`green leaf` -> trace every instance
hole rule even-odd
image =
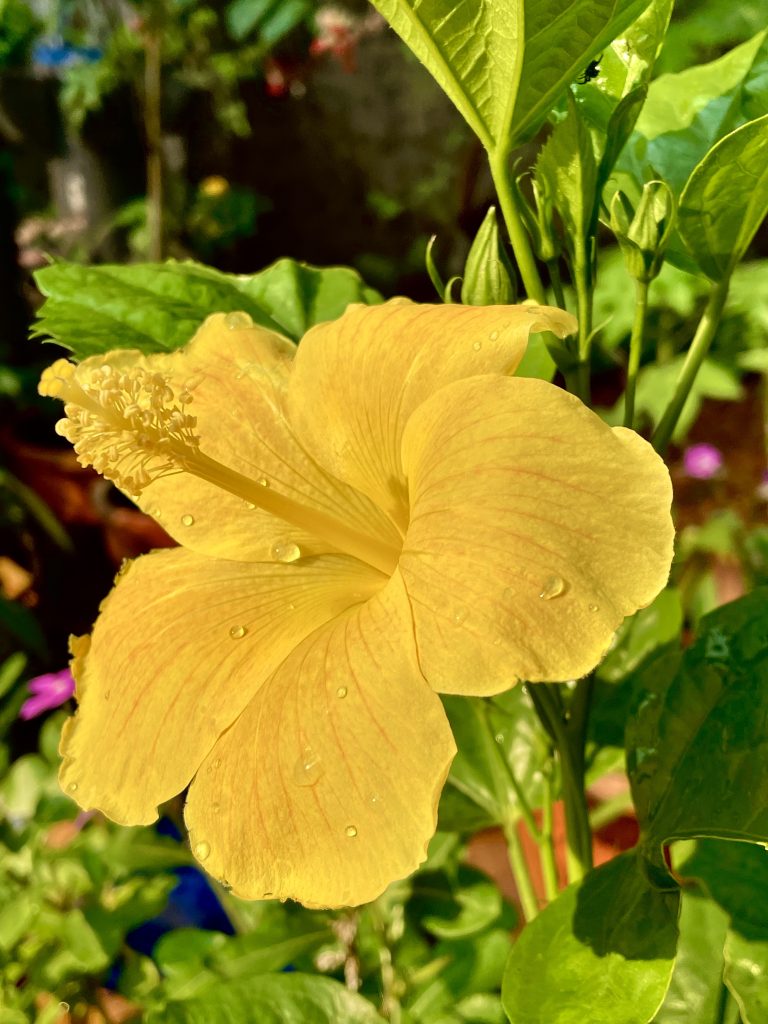
[[[697,841],[693,854],[675,865],[677,870],[686,879],[694,878],[701,884],[725,915],[730,916],[730,924],[725,942],[725,981],[739,1003],[744,1024],[762,1024],[768,1013],[768,855],[763,847],[745,843],[708,839]]]
[[[478,1005],[476,997],[494,991],[490,1011],[498,1014],[499,1009],[497,992],[500,987],[504,968],[510,949],[510,937],[504,929],[495,929],[467,940],[437,943],[430,952],[431,961],[440,963],[439,974],[409,991],[406,1003],[409,1012],[420,1022],[444,1022],[446,1012],[456,1007],[462,1015],[459,1019],[477,1020],[478,1011],[482,1010],[482,1003]]]
[[[572,884],[525,928],[512,950],[505,973],[501,1000],[512,1024],[645,1024],[652,1020],[665,995],[673,967],[677,937],[678,893],[655,890],[649,883],[634,852],[627,852],[588,874],[581,882]]]
[[[424,914],[420,925],[437,938],[455,940],[477,935],[498,920],[502,912],[503,900],[498,887],[480,872],[466,866],[460,866],[455,884],[443,889],[444,882],[440,875],[420,875],[414,885],[414,898],[420,901],[425,898],[431,912]]]
[[[454,0],[376,0],[374,4],[432,74],[489,152],[504,151],[534,132],[560,96],[590,60],[638,16],[648,0],[483,0],[474,4]]]
[[[746,938],[731,930],[726,938],[725,949],[725,982],[736,998],[740,1010],[742,1024],[763,1024],[768,1018],[768,940],[759,941]]]
[[[555,197],[555,204],[564,224],[571,251],[582,262],[588,257],[585,248],[586,241],[592,230],[595,207],[597,179],[597,166],[591,136],[580,114],[573,97],[569,94],[566,118],[556,125],[540,153],[536,164],[535,175],[547,183],[550,194]]]
[[[660,848],[672,839],[708,836],[764,843],[768,841],[768,740],[763,723],[768,715],[768,589],[760,588],[702,618],[698,640],[683,653],[657,659],[642,676],[642,701],[627,727],[627,764],[640,827],[642,853],[663,875],[667,875]]]
[[[489,701],[473,698],[447,696],[442,699],[454,733],[458,749],[448,779],[448,786],[456,790],[484,812],[483,824],[500,824],[512,817],[520,817],[520,805],[510,772],[533,807],[540,804],[543,791],[543,769],[548,760],[547,745],[531,702],[521,685]],[[466,823],[456,817],[449,823],[441,804],[441,827],[447,828],[450,823],[459,830],[472,828],[478,823],[474,820]]]
[[[723,961],[723,950],[728,924],[727,914],[714,902],[696,892],[683,889],[682,895],[677,954],[669,989],[654,1024],[713,1024],[720,1019],[718,1015],[722,993]]]
[[[367,287],[353,270],[341,268],[318,269],[285,258],[255,275],[229,275],[192,262],[89,267],[61,262],[39,271],[35,278],[46,299],[33,330],[33,336],[48,336],[71,351],[79,359],[116,348],[133,348],[146,352],[171,351],[187,343],[209,313],[244,311],[257,323],[298,340],[311,325],[339,317],[351,302],[375,303],[381,300],[377,292]]]
[[[642,609],[622,624],[617,632],[615,642],[607,656],[597,670],[598,678],[615,683],[626,676],[654,651],[678,638],[683,624],[683,612],[679,590],[667,587],[647,608]]]
[[[743,390],[739,376],[732,367],[714,359],[705,359],[699,370],[673,434],[673,440],[678,442],[684,439],[697,417],[704,398],[715,398],[722,401],[736,401],[742,397]],[[641,368],[638,378],[635,405],[637,417],[647,417],[654,428],[660,421],[674,390],[684,359],[682,354],[665,364],[650,363]],[[608,422],[615,425],[620,424],[623,411],[623,398],[604,416]]]
[[[636,202],[645,180],[664,179],[679,196],[691,172],[717,141],[745,122],[761,117],[768,108],[768,31],[764,30],[716,60],[675,74],[661,75],[650,85],[647,98],[633,134],[617,163],[614,177],[615,185]]]
[[[765,159],[768,146],[768,113],[759,119],[746,123],[718,142],[692,172],[681,197],[678,221],[678,230],[691,256],[711,280],[718,281],[727,277],[743,256],[768,211],[768,164]]]
[[[293,973],[261,975],[247,981],[211,984],[204,992],[187,1001],[172,1001],[160,1010],[149,1011],[145,1024],[250,1024],[256,1020],[260,1024],[337,1024],[344,1022],[359,1024],[382,1024],[382,1020],[369,1002],[330,979]]]

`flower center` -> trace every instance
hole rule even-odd
[[[155,479],[187,471],[306,531],[391,576],[397,564],[400,550],[376,537],[353,530],[348,525],[316,509],[309,508],[220,463],[200,451],[200,440],[195,431],[197,419],[186,410],[193,399],[190,382],[177,392],[172,386],[170,376],[133,365],[125,369],[107,363],[88,368],[60,359],[43,373],[40,384],[40,394],[64,400],[66,418],[57,422],[56,431],[72,443],[81,463],[89,465],[129,494],[137,496]]]

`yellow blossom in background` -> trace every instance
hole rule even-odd
[[[573,317],[548,307],[421,306],[399,301],[373,307],[352,306],[340,320],[310,329],[298,348],[237,313],[211,315],[185,349],[166,356],[119,351],[74,365],[61,359],[44,374],[40,390],[67,403],[59,431],[72,441],[81,459],[112,479],[164,525],[182,547],[144,555],[120,573],[90,636],[72,645],[79,709],[63,730],[61,784],[80,804],[128,825],[152,822],[158,805],[190,785],[185,813],[194,853],[206,869],[244,898],[290,897],[312,906],[355,905],[371,899],[422,863],[435,824],[438,799],[456,748],[437,692],[491,696],[522,680],[576,679],[596,666],[623,618],[651,601],[667,580],[672,551],[671,490],[667,469],[648,444],[630,430],[609,427],[571,395],[543,381],[513,377],[531,331],[572,332]]]
[[[202,194],[209,197],[218,197],[226,193],[231,186],[225,177],[218,175],[213,175],[205,178],[199,183],[199,189]]]

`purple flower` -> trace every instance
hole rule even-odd
[[[61,705],[73,695],[75,688],[74,680],[68,668],[57,672],[49,673],[34,678],[28,681],[27,686],[29,691],[32,695],[23,704],[19,713],[20,718],[28,720]]]
[[[721,470],[724,462],[722,452],[716,447],[707,443],[699,443],[688,447],[684,453],[684,468],[687,475],[692,478],[704,480],[713,479]]]

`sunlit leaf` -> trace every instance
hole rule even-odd
[[[505,973],[501,999],[512,1024],[649,1024],[662,1002],[672,973],[677,939],[678,893],[655,890],[649,883],[634,852],[628,852],[589,873],[581,883],[573,883],[526,927],[514,946]]]
[[[718,281],[728,276],[744,254],[768,211],[768,164],[765,159],[768,148],[768,114],[741,126],[715,145],[693,171],[681,196],[678,220],[678,230],[692,257],[710,279]]]

